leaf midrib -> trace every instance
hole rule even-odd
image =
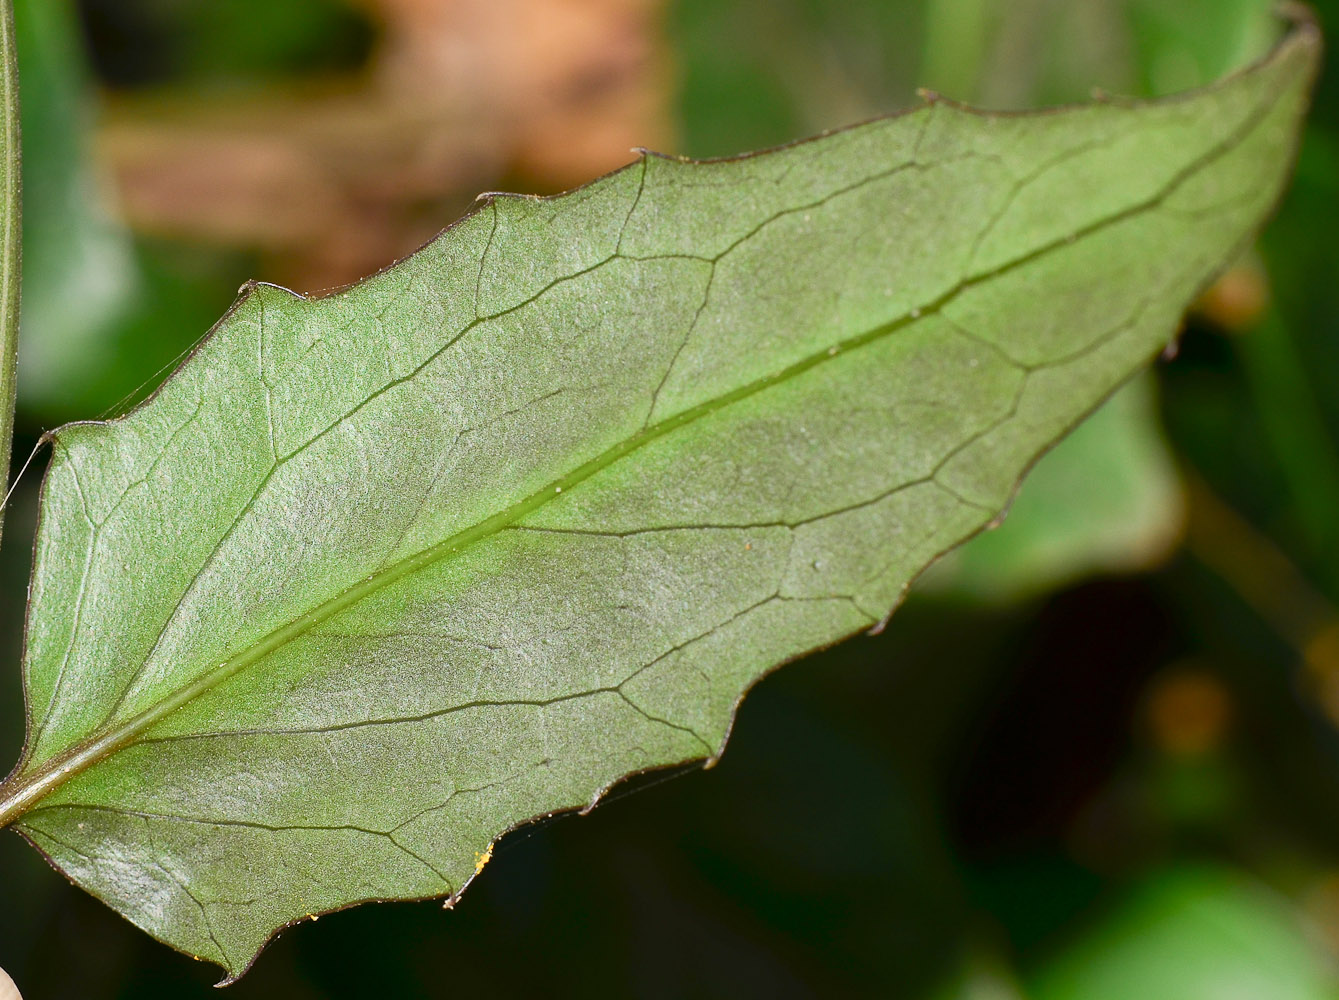
[[[967,277],[932,301],[890,321],[811,354],[776,373],[765,376],[664,419],[617,444],[507,508],[451,536],[372,575],[288,623],[130,719],[51,758],[28,774],[17,773],[0,785],[0,828],[10,824],[55,788],[127,746],[173,712],[332,617],[400,579],[490,537],[646,445],[704,417],[799,376],[825,362],[878,341],[907,326],[933,316],[967,290],[1021,268],[1043,256],[1157,207],[1181,186],[1237,146],[1259,126],[1274,104],[1267,96],[1227,138],[1181,169],[1152,196],[987,270]]]

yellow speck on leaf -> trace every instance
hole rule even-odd
[[[476,853],[475,858],[476,858],[475,873],[477,875],[482,872],[484,868],[491,859],[493,848],[490,843],[482,854]]]

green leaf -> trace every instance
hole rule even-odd
[[[682,0],[672,5],[680,21],[677,40],[683,78],[680,112],[686,141],[704,150],[722,149],[742,135],[774,141],[802,130],[795,122],[821,122],[880,105],[918,82],[953,99],[976,100],[992,107],[1052,105],[1085,98],[1097,84],[1113,92],[1151,96],[1157,67],[1173,68],[1182,89],[1204,85],[1264,51],[1280,33],[1273,0],[1095,0],[1079,4],[1058,4],[1052,0],[1018,0],[1003,5],[982,0],[850,1],[842,5],[764,4],[756,0]],[[1016,497],[1002,529],[977,538],[937,566],[925,589],[996,600],[1034,595],[1094,573],[1142,570],[1170,553],[1181,533],[1183,504],[1153,394],[1135,389],[1115,397],[1039,462]],[[830,50],[828,58],[811,66],[801,55],[815,49]],[[790,101],[780,117],[766,95]],[[922,52],[918,79],[902,77]],[[831,65],[841,65],[840,86],[831,82]]]
[[[0,185],[0,469],[8,470],[13,427],[19,304],[20,256],[19,252],[21,204],[19,120],[17,76],[14,45],[12,0],[0,0],[0,146],[0,171],[4,172]],[[4,505],[0,503],[0,535],[3,531]],[[8,475],[0,481],[0,487],[7,491]]]
[[[627,773],[721,753],[740,695],[776,664],[881,623],[928,562],[997,518],[1029,463],[1166,345],[1186,304],[1255,231],[1283,185],[1320,40],[1307,24],[1257,67],[1204,91],[1159,103],[1103,103],[1062,112],[992,117],[944,102],[759,156],[703,164],[651,156],[560,199],[493,197],[416,255],[351,289],[316,301],[255,284],[155,397],[120,420],[61,428],[44,488],[24,664],[30,727],[22,761],[0,789],[0,823],[12,823],[71,878],[162,940],[240,974],[279,927],[368,899],[456,896],[475,875],[500,833],[537,816],[591,804]]]
[[[1299,916],[1286,900],[1240,872],[1212,867],[1184,867],[1166,870],[1144,881],[1035,976],[1026,994],[1039,1000],[1124,1000],[1131,997],[1174,997],[1178,1000],[1212,1000],[1226,996],[1271,998],[1275,1000],[1320,1000],[1335,997],[1339,982],[1321,949],[1309,938]]]

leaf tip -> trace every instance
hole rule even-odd
[[[224,977],[212,985],[216,989],[222,989],[233,985],[237,983],[250,966],[235,971],[225,967],[224,971],[225,973]],[[193,955],[191,957],[197,961],[212,961]]]
[[[1299,56],[1306,61],[1313,79],[1319,67],[1320,55],[1324,47],[1323,34],[1315,11],[1307,4],[1290,0],[1282,0],[1274,6],[1274,14],[1289,25],[1290,29],[1282,40],[1278,42],[1273,51],[1264,61],[1269,61],[1283,53],[1295,57]]]
[[[1278,0],[1274,6],[1274,15],[1319,42],[1321,32],[1317,16],[1315,11],[1310,5],[1299,0]]]

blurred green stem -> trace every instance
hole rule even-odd
[[[1255,399],[1256,410],[1289,492],[1291,507],[1313,550],[1321,557],[1318,564],[1333,567],[1328,578],[1333,590],[1339,587],[1339,562],[1335,558],[1339,550],[1339,458],[1311,384],[1286,325],[1276,307],[1269,309],[1258,328],[1234,339],[1241,366]]]
[[[1196,473],[1186,469],[1185,480],[1189,511],[1186,546],[1199,560],[1220,576],[1242,599],[1290,645],[1303,654],[1314,639],[1334,625],[1339,618],[1332,604],[1304,578],[1295,566],[1277,546],[1216,495]]]
[[[1189,511],[1186,546],[1198,559],[1223,579],[1280,637],[1296,650],[1308,673],[1308,691],[1333,723],[1339,726],[1339,610],[1305,579],[1288,557],[1269,539],[1215,495],[1197,474],[1187,469],[1185,477]]]
[[[7,471],[3,483],[7,493],[9,458],[13,428],[19,300],[20,242],[20,151],[17,72],[14,44],[12,0],[0,0],[0,86],[0,167],[3,171],[3,188],[0,192],[0,228],[0,381],[0,466]],[[4,507],[0,504],[0,534],[3,529]]]

